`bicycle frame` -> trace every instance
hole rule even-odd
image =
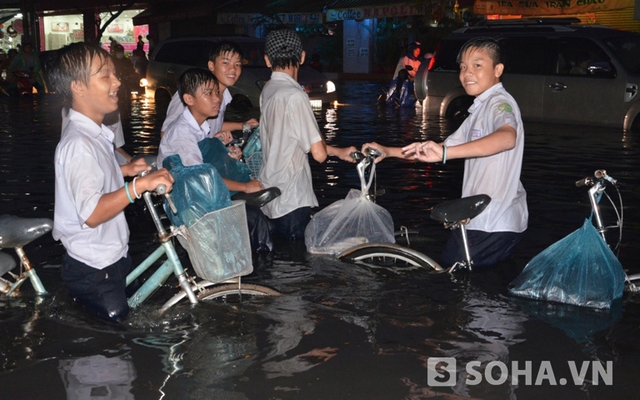
[[[166,255],[167,259],[142,285],[128,300],[129,306],[133,308],[138,306],[142,303],[173,274],[177,277],[180,285],[193,305],[198,302],[195,294],[191,288],[190,279],[184,270],[171,240],[177,233],[172,226],[171,233],[168,233],[162,224],[151,199],[152,192],[144,192],[143,197],[156,227],[161,245],[132,271],[127,275],[126,284],[128,286],[132,283],[162,257]]]

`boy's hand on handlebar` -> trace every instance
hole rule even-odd
[[[249,193],[253,193],[261,190],[264,188],[262,184],[257,180],[251,180],[245,184],[245,188],[244,192]]]
[[[174,179],[173,177],[167,169],[163,168],[138,178],[136,183],[138,193],[142,193],[148,191],[155,191],[158,186],[162,184],[166,187],[166,192],[171,192]]]
[[[224,145],[226,145],[230,143],[234,138],[231,132],[229,131],[223,131],[216,133],[214,136],[222,141]]]
[[[138,158],[126,164],[121,166],[121,170],[124,176],[129,176],[129,177],[138,175],[141,172],[147,171],[151,170],[151,166],[147,164],[144,158]]]
[[[370,142],[372,143],[365,143],[361,148],[362,153],[366,154],[370,151],[369,149],[375,150],[379,155],[378,156],[374,158],[374,163],[377,163],[381,161],[387,156],[388,152],[385,146],[383,146],[375,142]]]
[[[228,149],[229,156],[234,159],[239,160],[242,158],[242,150],[239,148],[235,146],[230,146]]]
[[[254,118],[252,118],[243,123],[245,124],[244,125],[248,126],[253,129],[257,128],[259,125],[259,121]]]

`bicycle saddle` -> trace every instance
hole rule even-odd
[[[7,254],[0,252],[0,276],[4,275],[7,272],[11,270],[17,265],[15,259],[11,256]]]
[[[11,215],[0,215],[0,248],[17,248],[22,247],[27,244],[52,230],[53,222],[50,218],[23,218]]]
[[[440,222],[449,223],[457,222],[476,217],[478,215],[487,207],[491,200],[489,196],[484,194],[480,194],[444,202],[434,206],[431,212],[431,218]]]
[[[244,200],[247,204],[256,206],[261,207],[268,203],[277,197],[281,195],[280,189],[276,187],[269,187],[271,188],[264,189],[257,192],[252,193],[238,192],[230,198],[233,200]]]

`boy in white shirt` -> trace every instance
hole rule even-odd
[[[119,167],[114,152],[114,133],[103,124],[104,116],[117,110],[120,82],[116,76],[113,61],[104,49],[85,43],[75,43],[58,50],[50,68],[50,78],[56,92],[62,95],[64,108],[69,108],[68,123],[64,126],[55,154],[55,201],[53,238],[62,241],[66,251],[61,267],[62,280],[73,298],[95,315],[111,321],[122,321],[129,312],[126,294],[126,275],[131,271],[132,262],[128,252],[129,231],[123,210],[144,192],[163,184],[171,191],[173,179],[167,170],[162,169],[129,182],[124,181],[125,176],[133,176],[150,169],[143,158]]]
[[[524,143],[524,128],[517,103],[502,85],[500,78],[504,70],[500,46],[494,39],[480,37],[468,41],[461,49],[458,55],[460,81],[466,92],[476,98],[469,110],[470,114],[460,127],[442,143],[430,141],[413,143],[404,147],[387,147],[374,143],[366,143],[362,148],[376,148],[384,154],[375,161],[380,161],[386,156],[419,160],[425,162],[443,162],[457,158],[465,158],[465,163],[462,192],[462,198],[483,193],[491,196],[491,202],[481,214],[471,220],[467,227],[470,254],[475,267],[493,265],[510,257],[526,231],[528,222],[528,210],[526,200],[526,193],[520,180]],[[445,247],[442,262],[447,267],[466,258],[460,231],[456,229]]]

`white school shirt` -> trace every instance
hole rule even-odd
[[[319,205],[313,189],[311,173],[308,156],[312,144],[322,140],[315,116],[304,88],[290,76],[281,72],[273,72],[270,79],[263,88],[260,98],[261,113],[260,130],[263,158],[263,162],[259,175],[259,181],[266,187],[278,187],[282,194],[261,208],[265,215],[272,219],[281,217],[301,207],[314,207]]]
[[[165,158],[171,155],[176,154],[180,155],[183,165],[188,166],[202,164],[203,160],[201,151],[198,145],[198,143],[208,137],[210,133],[210,126],[207,121],[199,125],[187,107],[185,108],[181,116],[173,121],[164,133],[164,135],[160,142],[157,163],[158,167],[162,167],[162,164]]]
[[[117,110],[104,116],[103,124],[112,131],[114,132],[114,140],[113,140],[115,149],[121,148],[125,143],[123,130],[120,113]],[[64,130],[69,121],[69,109],[63,107],[61,112],[62,116],[62,126],[61,130]],[[127,164],[127,161],[121,153],[115,151],[115,155],[119,165]]]
[[[486,157],[466,158],[465,163],[462,191],[463,197],[485,193],[491,197],[491,201],[487,208],[467,225],[467,229],[488,232],[522,232],[527,229],[528,219],[528,210],[526,200],[526,192],[520,180],[524,143],[524,130],[519,108],[515,100],[503,87],[502,83],[498,83],[476,97],[473,104],[469,109],[470,114],[457,131],[445,139],[445,145],[454,146],[478,139],[492,133],[499,128],[507,124],[515,128],[517,133],[515,147],[510,150]]]
[[[113,192],[123,187],[124,178],[114,155],[114,133],[104,125],[98,125],[83,114],[71,109],[68,113],[68,118],[55,151],[55,197],[53,238],[61,241],[70,256],[96,269],[102,269],[116,262],[126,255],[128,251],[129,231],[124,212],[120,212],[111,219],[94,228],[87,226],[86,221],[94,211],[102,195]]]
[[[180,98],[179,93],[177,92],[173,95],[167,110],[167,114],[162,126],[161,132],[166,132],[172,122],[176,120],[182,114],[186,107]],[[210,118],[206,119],[210,127],[210,133],[215,134],[222,131],[222,125],[224,121],[224,115],[227,105],[232,101],[232,97],[227,87],[223,93],[223,96],[219,112],[217,117]]]

